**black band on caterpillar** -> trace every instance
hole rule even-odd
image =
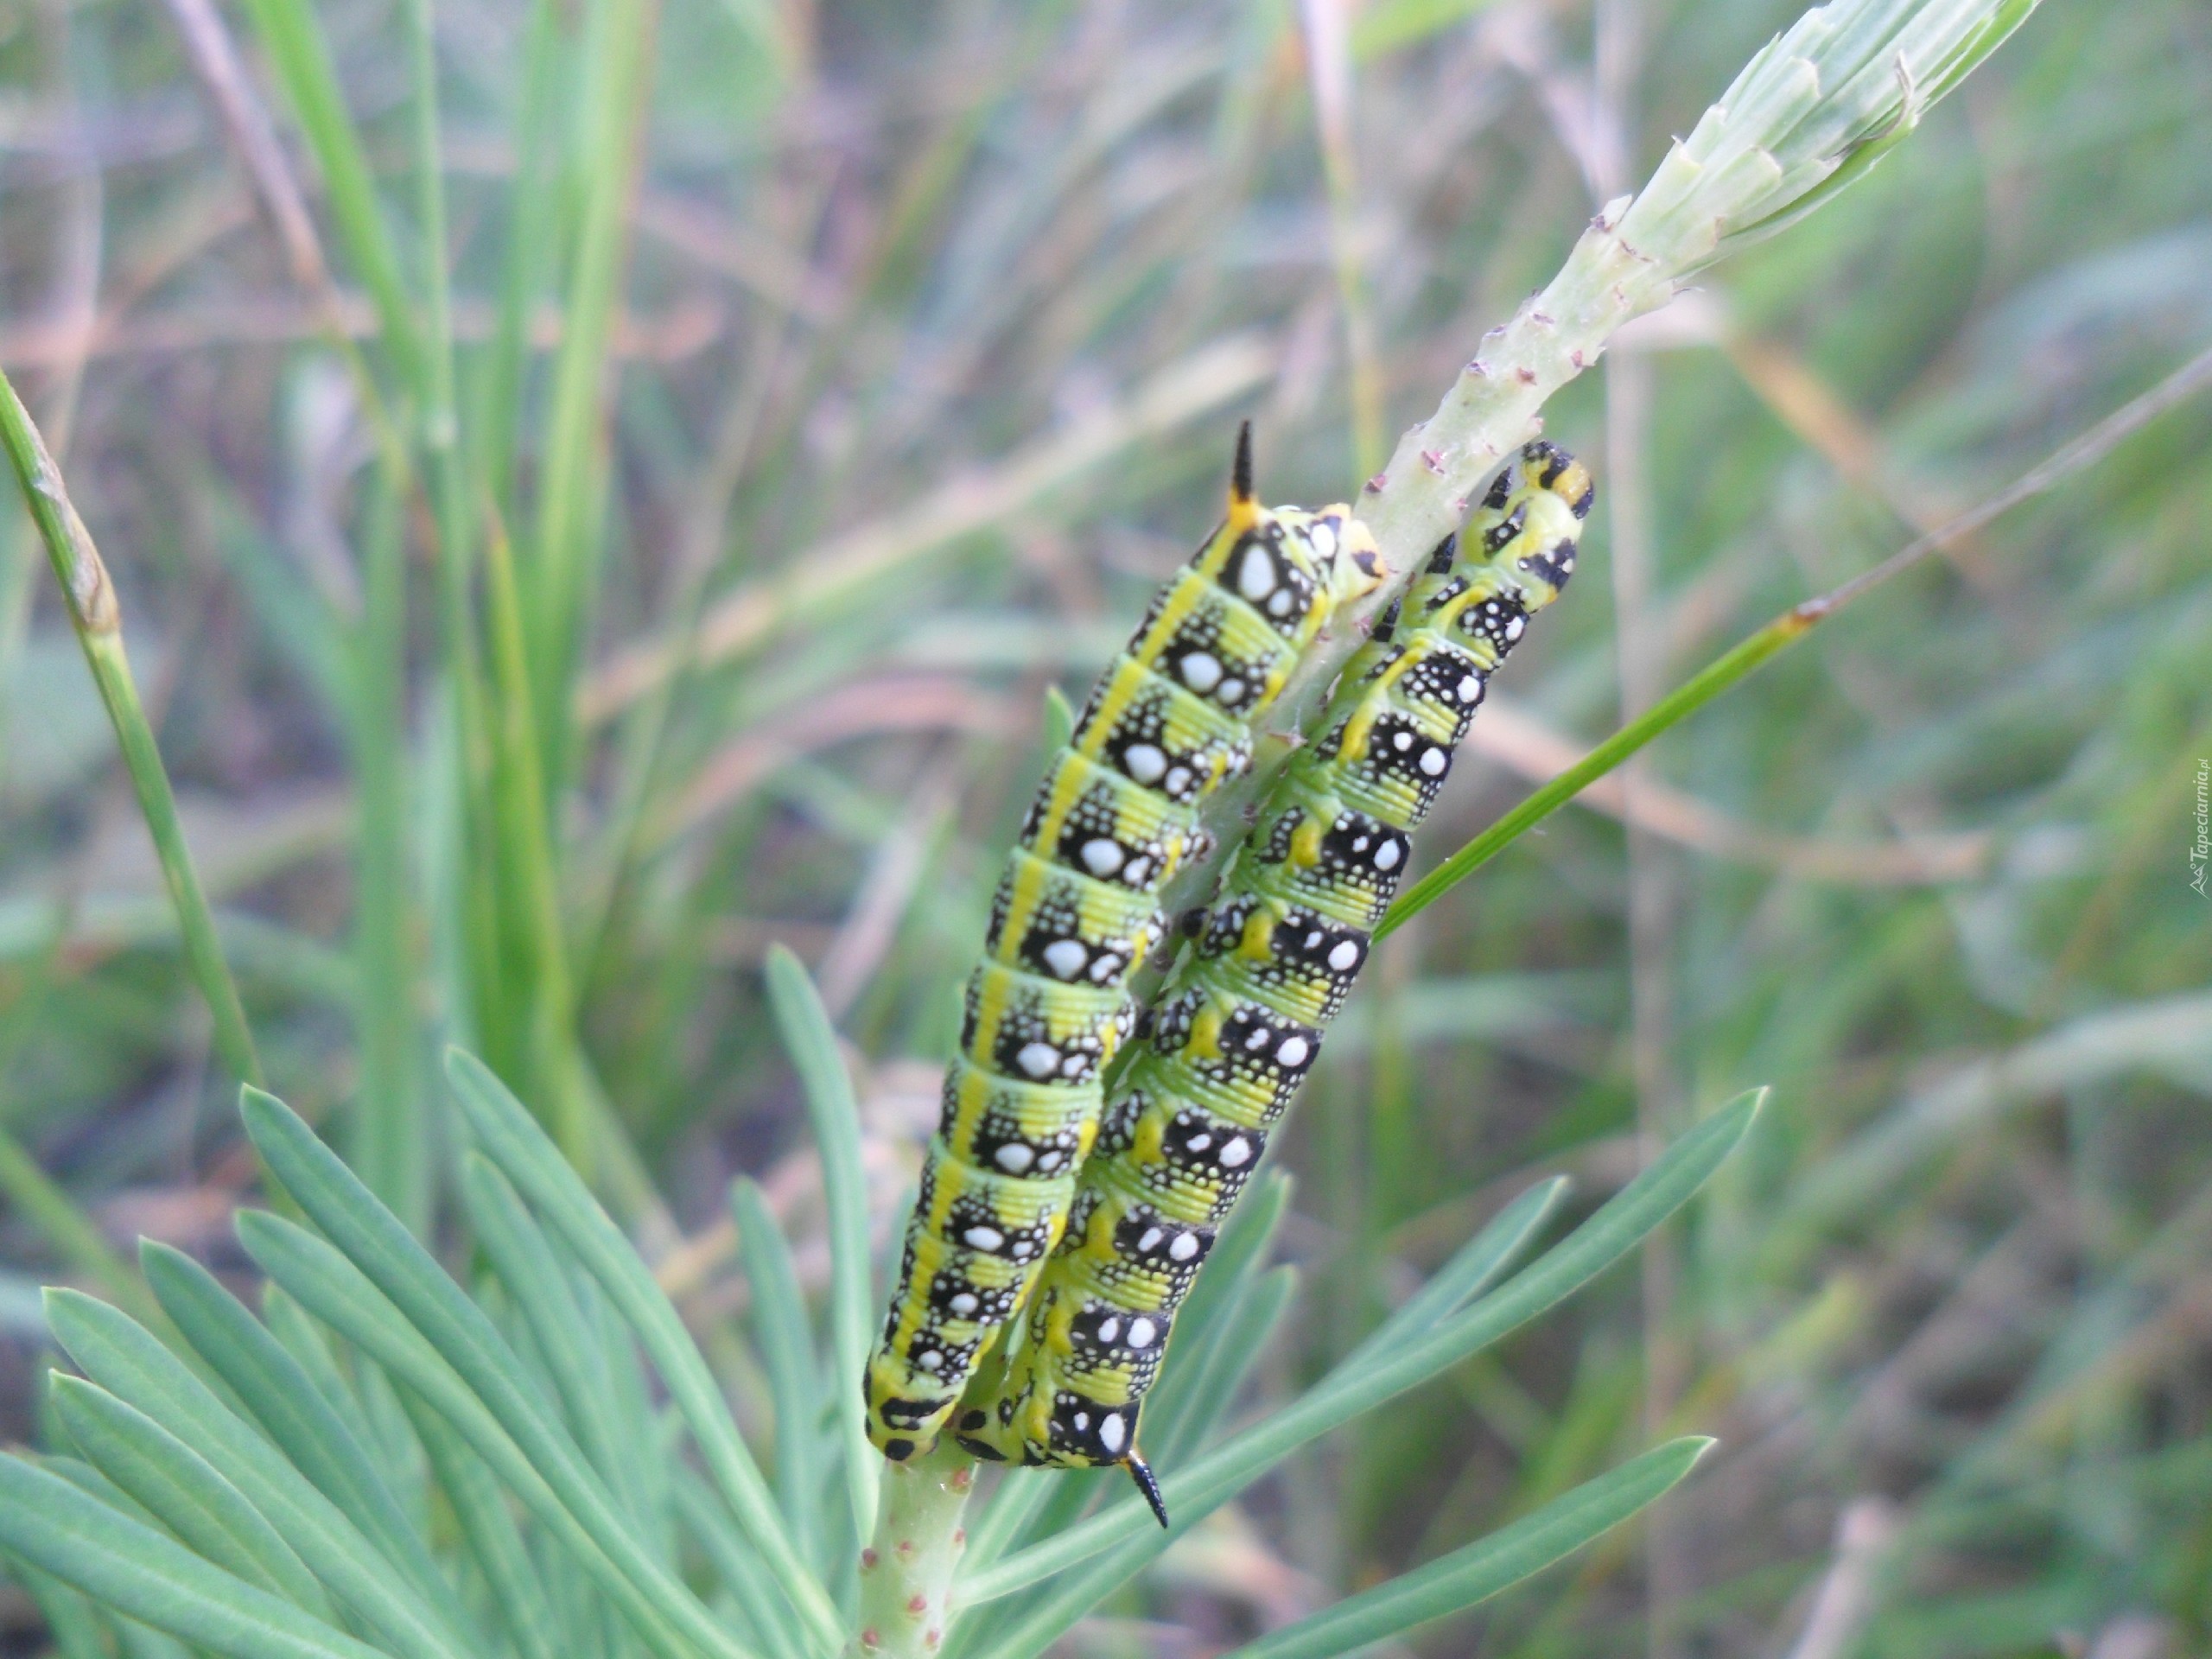
[[[1346,670],[1319,738],[1292,760],[1267,796],[1249,838],[1230,862],[1195,950],[1147,1014],[1144,1046],[1117,1077],[1091,1156],[1081,1169],[1067,1230],[1039,1279],[1016,1344],[989,1360],[965,1396],[955,1429],[964,1447],[985,1458],[1060,1467],[1128,1463],[1165,1525],[1155,1484],[1136,1453],[1137,1416],[1164,1355],[1173,1315],[1339,1010],[1408,863],[1411,834],[1429,808],[1495,670],[1522,636],[1529,614],[1554,601],[1567,582],[1593,489],[1587,471],[1562,450],[1538,442],[1502,473],[1460,537],[1446,541]]]
[[[889,1458],[901,1461],[929,1448],[977,1361],[1025,1297],[1066,1224],[1077,1172],[1096,1132],[1101,1071],[1134,1027],[1125,987],[1131,973],[1165,934],[1157,892],[1194,844],[1198,804],[1249,764],[1252,721],[1278,696],[1289,670],[1343,600],[1371,590],[1382,576],[1372,539],[1344,507],[1266,510],[1252,496],[1249,426],[1240,437],[1226,522],[1154,600],[1130,643],[1096,686],[1067,746],[1052,759],[996,891],[983,957],[966,986],[960,1053],[948,1071],[938,1133],[931,1142],[897,1289],[864,1381],[870,1440]]]

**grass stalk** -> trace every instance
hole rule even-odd
[[[1965,542],[2012,507],[2044,493],[2100,460],[2131,434],[2212,383],[2212,351],[2191,359],[1978,505],[1834,589],[1789,608],[1726,652],[1509,811],[1400,895],[1375,932],[1378,940],[1405,924],[1530,829],[1672,728],[1739,683],[1847,606],[1936,553]]]
[[[234,981],[221,950],[212,914],[179,819],[175,795],[130,668],[122,633],[120,606],[112,582],[34,422],[3,372],[0,374],[0,435],[61,588],[71,623],[118,740],[179,922],[188,966],[213,1017],[215,1048],[224,1063],[240,1080],[259,1084],[264,1074]]]

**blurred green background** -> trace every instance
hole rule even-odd
[[[433,1064],[447,1039],[482,1051],[561,1128],[709,1338],[745,1306],[722,1197],[747,1171],[761,1179],[818,1286],[826,1276],[819,1183],[759,965],[775,940],[808,961],[855,1047],[887,1249],[998,864],[1040,760],[1046,687],[1077,700],[1161,579],[1213,522],[1236,419],[1250,416],[1264,495],[1339,499],[1793,8],[1768,0],[327,0],[315,10],[356,129],[359,190],[319,143],[337,105],[300,99],[281,8],[199,0],[0,0],[0,361],[30,404],[99,543],[271,1084],[423,1226],[437,1226],[445,1107]],[[1069,1651],[1185,1655],[1214,1647],[1427,1559],[1676,1431],[1722,1445],[1676,1497],[1587,1555],[1424,1641],[1423,1652],[2150,1658],[2212,1646],[2212,904],[2190,879],[2212,750],[2212,408],[2202,399],[1868,601],[1516,846],[1379,950],[1282,1150],[1300,1180],[1290,1248],[1310,1270],[1263,1386],[1278,1393],[1351,1346],[1428,1268],[1537,1175],[1563,1171],[1593,1205],[1636,1168],[1651,1139],[1758,1084],[1776,1092],[1752,1142],[1638,1274],[1618,1274],[1503,1350],[1300,1464],[1168,1556],[1140,1594],[1069,1638]],[[2051,0],[1866,184],[1748,256],[1716,269],[1553,404],[1548,427],[1600,480],[1581,579],[1516,658],[1427,833],[1432,862],[1618,722],[1775,613],[1970,506],[2212,341],[2212,11],[2190,0]],[[34,1291],[149,1233],[241,1271],[228,1217],[254,1192],[232,1103],[144,831],[28,520],[0,505],[0,1430],[32,1439],[48,1351]],[[449,276],[460,449],[409,480],[380,435],[436,435],[442,402],[431,271]],[[427,168],[409,53],[433,45],[443,130]],[[15,1648],[41,1643],[28,1601],[0,1601]]]

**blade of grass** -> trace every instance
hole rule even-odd
[[[18,1216],[30,1224],[71,1268],[99,1285],[114,1300],[144,1319],[151,1307],[143,1285],[104,1237],[98,1226],[65,1188],[50,1178],[13,1135],[0,1127],[0,1188]]]
[[[730,1202],[752,1300],[751,1313],[755,1344],[767,1374],[775,1418],[777,1491],[797,1548],[818,1567],[823,1565],[823,1538],[819,1510],[823,1463],[818,1425],[825,1384],[802,1291],[787,1243],[757,1185],[742,1177],[731,1187]]]
[[[1664,1444],[1582,1485],[1531,1515],[1478,1541],[1237,1649],[1232,1659],[1326,1659],[1358,1650],[1470,1607],[1559,1561],[1643,1509],[1683,1479],[1713,1442],[1708,1438],[1684,1437]]]
[[[873,1310],[865,1186],[861,1158],[861,1134],[856,1100],[832,1021],[802,963],[780,944],[770,950],[765,969],[770,1001],[784,1046],[799,1076],[823,1169],[831,1248],[831,1358],[838,1384],[836,1395],[844,1451],[847,1488],[856,1534],[867,1535],[875,1516],[880,1459],[867,1439],[865,1402],[856,1381],[866,1369]]]
[[[346,107],[326,37],[313,7],[303,0],[247,0],[246,10],[316,159],[338,233],[375,304],[387,353],[402,382],[419,386],[422,352],[398,257],[359,136]]]
[[[2133,433],[2212,383],[2212,350],[2191,359],[1979,505],[1830,592],[1793,607],[1722,655],[1461,848],[1400,896],[1375,931],[1377,940],[1402,925],[1529,830],[1666,731],[1725,692],[1857,599],[1942,550],[1971,537],[2011,508],[2048,491],[2101,458]]]
[[[198,1646],[237,1659],[382,1659],[378,1651],[269,1593],[207,1563],[166,1535],[105,1505],[66,1480],[12,1456],[0,1457],[0,1545],[99,1602]]]
[[[236,987],[223,956],[212,915],[180,823],[175,797],[124,651],[119,602],[110,576],[38,430],[4,373],[0,373],[0,435],[62,591],[70,621],[109,717],[156,853],[182,937],[188,964],[213,1018],[215,1046],[226,1065],[242,1081],[259,1084],[260,1063]]]
[[[446,1068],[466,1118],[478,1142],[594,1277],[640,1342],[690,1428],[715,1483],[817,1645],[833,1649],[841,1637],[840,1620],[820,1582],[806,1569],[785,1530],[773,1499],[707,1366],[672,1305],[630,1244],[521,1103],[479,1059],[451,1050]]]
[[[1303,1396],[1163,1479],[1163,1491],[1178,1535],[1258,1478],[1295,1448],[1379,1405],[1488,1346],[1554,1306],[1623,1257],[1693,1195],[1741,1140],[1757,1114],[1764,1090],[1738,1097],[1677,1140],[1651,1165],[1559,1244],[1492,1293],[1388,1358],[1340,1365]],[[970,1605],[1020,1589],[1156,1526],[1143,1503],[1131,1500],[973,1575],[958,1587],[960,1605]]]
[[[493,810],[500,869],[513,887],[521,936],[531,964],[524,991],[529,1077],[547,1095],[555,1135],[570,1162],[589,1178],[597,1167],[589,1106],[573,1051],[572,995],[543,751],[533,709],[525,615],[504,524],[494,519],[486,539],[485,592],[498,710]]]
[[[541,756],[550,786],[556,793],[565,776],[571,742],[575,667],[596,574],[606,474],[604,433],[610,384],[612,329],[626,264],[628,213],[643,143],[643,118],[653,79],[658,8],[649,0],[597,0],[588,10],[583,54],[588,82],[582,119],[588,135],[581,224],[568,284],[562,342],[554,365],[536,525],[530,612]]]

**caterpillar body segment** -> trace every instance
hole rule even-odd
[[[1133,639],[1094,689],[1066,746],[1052,757],[996,889],[982,957],[965,986],[961,1050],[946,1073],[939,1127],[928,1149],[918,1205],[905,1240],[899,1284],[863,1381],[870,1440],[889,1459],[904,1461],[931,1447],[981,1355],[1018,1309],[1067,1224],[1077,1173],[1096,1134],[1103,1071],[1135,1028],[1128,976],[1166,935],[1158,891],[1198,843],[1198,805],[1251,763],[1251,729],[1338,603],[1374,588],[1382,575],[1372,539],[1345,507],[1263,509],[1252,495],[1248,432],[1241,436],[1226,522],[1155,597]]]
[[[1157,1487],[1137,1450],[1137,1417],[1165,1353],[1173,1316],[1306,1072],[1367,956],[1370,938],[1404,875],[1414,830],[1429,808],[1496,670],[1522,635],[1529,616],[1556,598],[1572,575],[1580,527],[1593,494],[1588,473],[1562,450],[1539,442],[1502,473],[1462,534],[1442,543],[1389,615],[1347,665],[1319,736],[1292,759],[1267,795],[1249,836],[1230,861],[1192,950],[1148,1014],[1141,1046],[1119,1073],[1076,1185],[1066,1230],[1040,1275],[1017,1339],[989,1357],[963,1399],[954,1430],[966,1449],[989,1459],[1059,1467],[1126,1463],[1165,1524]]]

